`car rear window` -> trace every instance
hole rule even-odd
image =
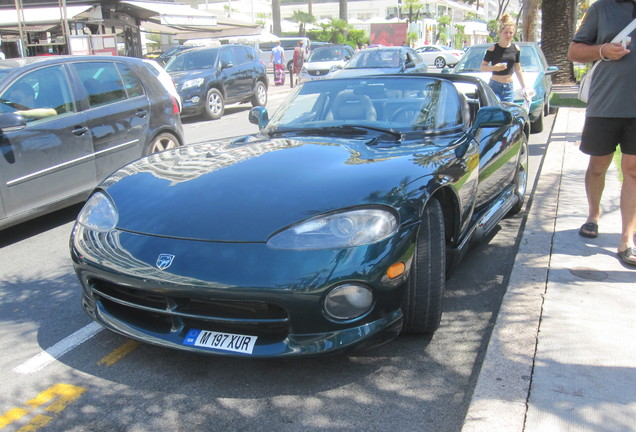
[[[99,106],[116,102],[127,99],[126,86],[123,81],[117,66],[114,62],[79,62],[72,65],[80,78],[80,80],[89,95],[89,103],[91,107]],[[134,89],[135,84],[133,84],[131,90],[134,94],[139,91]],[[128,69],[126,75],[133,74]]]

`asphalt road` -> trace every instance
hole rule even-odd
[[[93,325],[80,308],[80,286],[75,277],[68,252],[68,240],[77,206],[0,232],[0,373],[3,382],[0,388],[0,432],[15,431],[26,426],[32,431],[297,431],[456,431],[460,430],[513,261],[523,214],[503,221],[493,239],[474,248],[448,282],[442,324],[433,337],[401,337],[385,345],[360,353],[323,358],[280,361],[226,359],[184,353],[137,343]],[[224,119],[213,122],[186,120],[186,132],[189,142],[234,135],[257,130],[246,121],[249,105],[229,109]],[[555,116],[546,117],[546,133],[530,136],[530,181],[532,185]]]

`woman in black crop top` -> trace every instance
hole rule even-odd
[[[508,14],[504,14],[500,19],[499,32],[499,42],[488,48],[480,67],[480,71],[493,72],[489,84],[500,100],[508,102],[514,102],[514,95],[513,72],[517,76],[525,95],[526,88],[520,64],[520,48],[512,42],[515,32],[515,25],[511,18]]]

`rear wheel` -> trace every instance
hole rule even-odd
[[[522,209],[524,204],[527,191],[528,171],[528,141],[526,135],[522,133],[522,138],[521,147],[519,155],[519,160],[517,166],[514,183],[515,185],[514,193],[518,199],[517,203],[512,207],[508,214],[510,216],[519,213]]]
[[[206,102],[204,111],[204,115],[207,119],[212,120],[216,120],[222,117],[224,112],[224,101],[223,96],[219,90],[215,88],[211,88],[208,92],[206,96]]]
[[[442,68],[446,66],[446,62],[444,58],[442,57],[437,57],[434,62],[435,67],[440,68]]]
[[[180,146],[178,139],[171,133],[161,133],[153,139],[151,143],[147,145],[144,151],[144,156],[145,156],[162,151],[176,148]]]
[[[255,85],[252,98],[251,103],[253,107],[260,106],[265,106],[267,102],[267,89],[265,85],[262,81],[257,81],[256,85]]]
[[[442,303],[445,286],[446,249],[444,220],[441,205],[436,199],[431,199],[425,209],[417,237],[416,246],[407,291],[403,303],[404,322],[403,331],[407,333],[418,334],[429,334],[435,332],[440,324],[442,313]]]

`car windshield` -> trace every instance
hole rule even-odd
[[[195,50],[191,50],[185,51],[175,56],[171,60],[166,66],[166,70],[170,72],[212,68],[216,62],[218,56],[219,50],[218,48],[211,48],[213,49]]]
[[[400,51],[392,49],[389,50],[375,49],[365,50],[357,52],[348,62],[345,67],[347,69],[374,68],[393,68],[400,67],[401,62],[400,57]]]
[[[453,84],[443,79],[418,77],[378,77],[323,80],[303,83],[274,115],[264,132],[271,134],[284,133],[315,133],[336,131],[345,137],[347,133],[366,134],[376,134],[382,130],[397,133],[413,131],[438,131],[463,125],[462,100]]]
[[[458,63],[454,71],[455,73],[476,72],[480,72],[480,66],[482,62],[488,46],[474,46],[469,49]],[[531,46],[520,46],[521,51],[520,56],[520,61],[523,72],[537,72],[541,70],[540,61],[536,52]]]
[[[307,61],[311,62],[340,61],[344,58],[344,49],[340,47],[326,47],[314,49],[310,55]]]

